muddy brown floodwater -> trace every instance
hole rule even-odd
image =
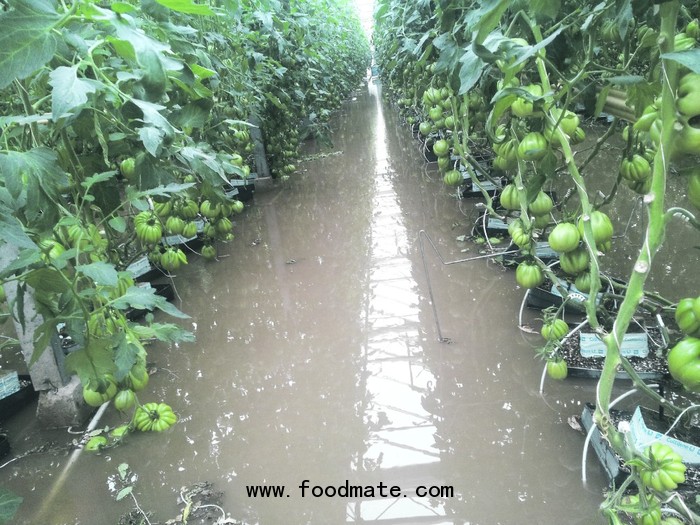
[[[394,111],[382,104],[376,83],[358,90],[335,120],[334,154],[301,163],[301,172],[286,183],[259,189],[254,202],[238,220],[235,240],[221,247],[217,264],[195,259],[175,279],[182,309],[192,316],[186,323],[198,340],[193,344],[150,346],[149,357],[158,369],[141,401],[166,400],[180,416],[178,425],[162,435],[132,435],[124,444],[101,455],[82,453],[71,466],[64,446],[76,436],[37,428],[30,410],[7,424],[15,454],[46,442],[49,448],[14,461],[0,470],[0,484],[25,498],[15,523],[45,525],[71,524],[114,525],[134,504],[130,497],[117,502],[109,487],[120,463],[128,463],[137,476],[133,490],[141,507],[152,512],[152,523],[162,523],[178,514],[177,489],[207,480],[222,492],[221,505],[235,520],[266,525],[366,523],[391,524],[602,524],[597,513],[606,481],[595,458],[589,458],[587,486],[581,483],[582,435],[571,429],[566,419],[581,413],[582,404],[593,399],[594,383],[585,380],[547,381],[543,397],[538,393],[542,364],[532,357],[540,339],[516,328],[522,294],[512,273],[487,260],[443,266],[432,251],[425,254],[443,335],[452,341],[439,343],[418,243],[418,232],[425,229],[447,261],[478,254],[478,247],[455,239],[466,232],[474,204],[451,197],[433,168],[425,165],[407,128],[398,122]],[[363,498],[317,497],[321,487],[342,487],[363,485]],[[247,485],[283,485],[283,497],[248,497]],[[117,424],[120,417],[110,408],[100,424]],[[528,323],[539,327],[535,313],[526,312]],[[400,495],[390,496],[391,486],[400,487]],[[417,489],[432,493],[420,498]]]

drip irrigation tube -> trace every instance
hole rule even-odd
[[[68,460],[61,473],[56,480],[47,496],[44,500],[43,504],[37,513],[37,523],[47,523],[49,521],[42,519],[52,512],[54,499],[57,497],[59,491],[66,481],[68,477],[69,472],[84,449],[82,445],[73,451]],[[110,402],[105,402],[100,407],[90,421],[84,433],[84,435],[90,432],[96,428],[101,418],[110,404]]]

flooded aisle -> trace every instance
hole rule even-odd
[[[604,481],[597,463],[588,466],[589,487],[582,486],[580,466],[583,437],[569,428],[567,417],[581,413],[581,403],[593,398],[594,384],[572,380],[547,386],[544,399],[538,392],[542,364],[532,357],[539,338],[525,335],[516,326],[522,291],[516,288],[513,274],[485,260],[443,267],[430,251],[426,256],[442,330],[452,343],[438,341],[417,234],[425,229],[447,261],[477,254],[477,247],[456,241],[470,221],[472,203],[458,203],[422,161],[412,137],[380,99],[380,87],[372,83],[345,106],[336,123],[333,151],[301,164],[303,171],[287,183],[260,191],[237,225],[237,239],[220,249],[219,263],[193,262],[175,278],[182,309],[193,317],[185,324],[195,332],[197,343],[176,346],[152,345],[149,356],[158,370],[141,402],[167,400],[180,416],[180,424],[163,435],[133,435],[126,443],[101,456],[81,454],[46,513],[46,497],[67,458],[28,456],[2,471],[7,487],[25,497],[17,523],[112,525],[134,506],[129,497],[117,502],[109,490],[119,463],[128,463],[136,476],[132,482],[139,504],[161,523],[177,515],[179,488],[208,480],[221,492],[220,506],[237,521],[267,525],[367,523],[386,524],[595,524]],[[119,417],[111,411],[103,422],[115,425]]]

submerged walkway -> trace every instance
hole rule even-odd
[[[418,152],[415,142],[381,101],[378,85],[370,84],[345,106],[335,123],[334,154],[303,163],[289,184],[260,189],[236,227],[236,240],[221,249],[218,263],[192,262],[174,281],[198,341],[192,345],[152,345],[149,355],[159,369],[142,401],[167,400],[181,417],[179,425],[163,435],[136,435],[106,456],[81,455],[55,509],[53,524],[113,525],[131,506],[128,500],[117,502],[109,492],[107,479],[125,461],[139,477],[134,486],[140,501],[161,522],[178,514],[176,489],[207,479],[222,493],[221,505],[236,520],[264,525],[368,523],[379,524],[594,524],[603,484],[597,464],[589,469],[590,487],[581,487],[579,466],[582,438],[568,427],[565,418],[581,412],[581,403],[592,398],[593,384],[550,385],[546,400],[537,395],[541,366],[531,350],[540,342],[515,328],[521,293],[512,275],[484,261],[443,267],[429,254],[431,277],[443,331],[453,344],[438,343],[417,242],[418,230],[427,230],[447,260],[478,253],[476,247],[455,241],[468,230],[472,203],[457,203]],[[66,459],[33,457],[2,473],[25,499],[18,523],[32,523],[32,512],[52,486],[52,475]],[[252,497],[250,486],[276,486],[277,495]],[[361,498],[341,497],[347,486],[361,491]],[[115,424],[118,416],[111,412],[104,423]]]

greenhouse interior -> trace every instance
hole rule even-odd
[[[0,6],[0,525],[341,525],[691,525],[700,523],[700,4],[694,0],[121,0],[5,0]]]

